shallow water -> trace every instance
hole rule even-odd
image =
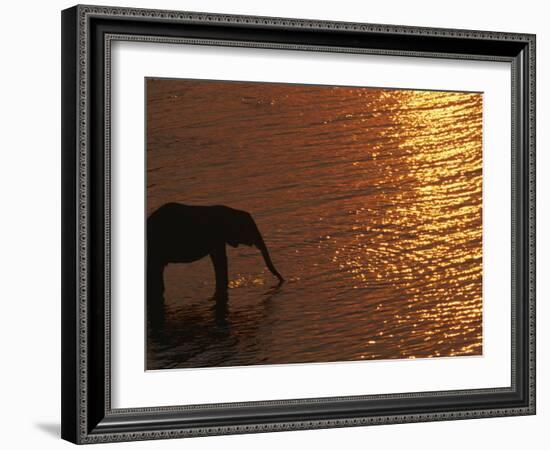
[[[214,274],[209,257],[191,264],[169,265],[165,271],[166,320],[162,330],[147,333],[147,368],[226,366],[470,355],[482,353],[482,94],[296,85],[149,79],[147,83],[147,214],[169,201],[201,205],[223,204],[252,213],[270,250],[274,264],[288,281],[279,287],[256,249],[247,247],[228,248],[230,286],[227,307],[213,302]]]

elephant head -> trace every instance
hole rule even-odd
[[[226,232],[226,242],[233,247],[238,247],[239,243],[249,246],[253,246],[259,249],[263,257],[267,267],[276,278],[282,283],[284,279],[275,267],[271,259],[269,252],[262,236],[252,216],[247,212],[231,208],[227,208],[231,210],[227,217],[224,225]]]

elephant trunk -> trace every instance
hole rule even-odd
[[[257,248],[261,251],[263,257],[266,265],[273,275],[278,278],[281,283],[284,282],[284,278],[281,275],[277,270],[274,265],[269,254],[267,247],[260,233],[258,240],[256,244]]]

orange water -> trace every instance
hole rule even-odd
[[[167,321],[159,334],[149,334],[147,345],[147,368],[225,366],[472,355],[482,353],[482,94],[300,85],[152,79],[147,81],[147,213],[170,201],[201,205],[222,204],[251,212],[262,232],[276,266],[287,280],[279,289],[255,248],[228,248],[230,285],[228,306],[221,323],[213,310],[214,275],[209,258],[191,264],[169,265],[165,272]]]

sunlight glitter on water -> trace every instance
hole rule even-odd
[[[165,275],[168,311],[166,329],[158,336],[148,339],[148,368],[189,367],[475,355],[482,353],[482,94],[252,83],[236,83],[150,79],[148,87],[147,207],[149,213],[168,201],[196,204],[223,204],[251,212],[262,231],[275,263],[288,281],[279,288],[255,248],[241,247],[229,250],[230,289],[224,327],[217,326],[212,311],[213,272],[209,259],[167,267]]]

